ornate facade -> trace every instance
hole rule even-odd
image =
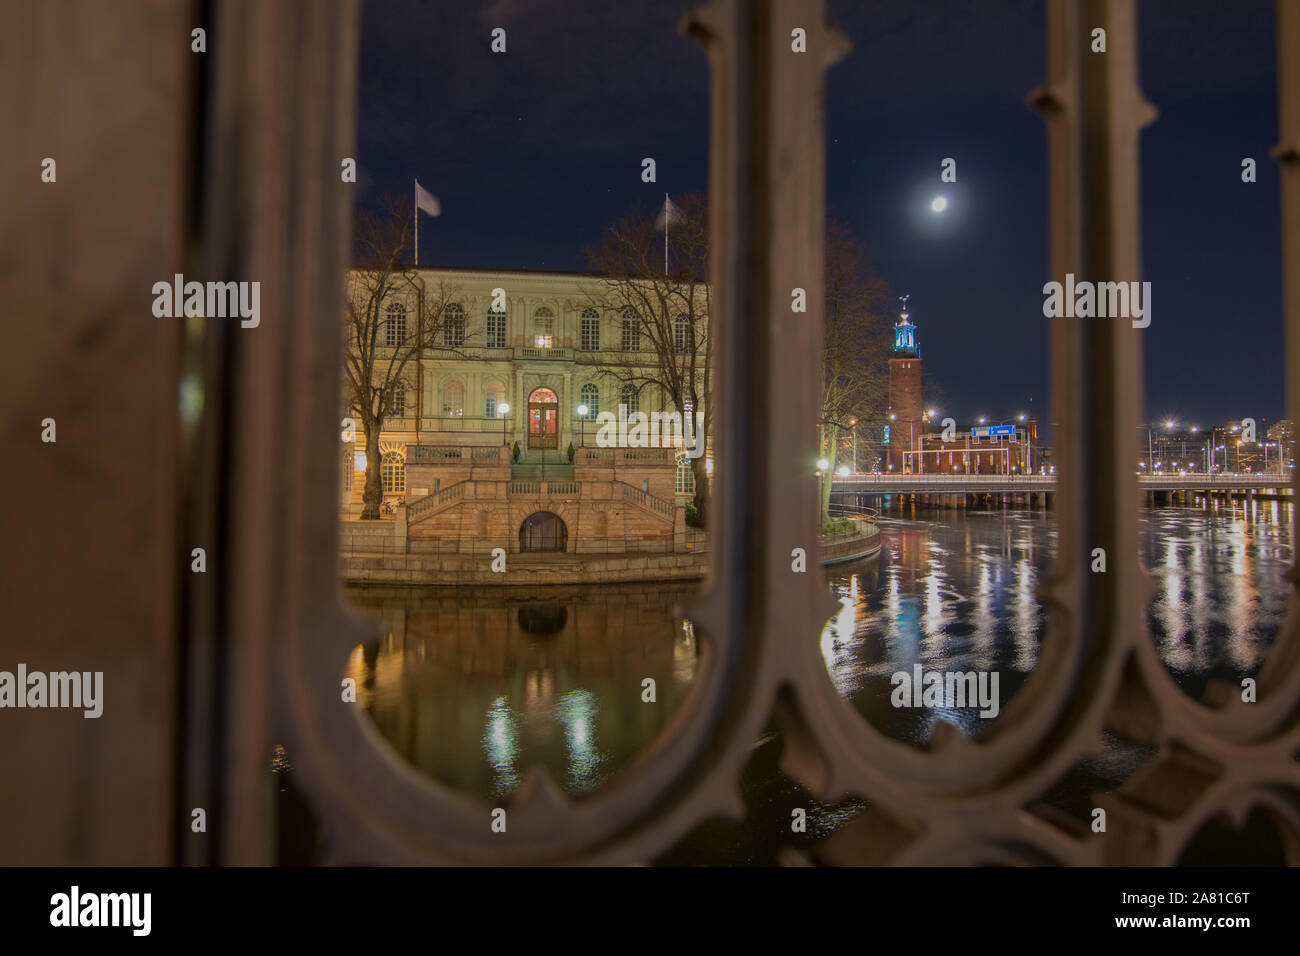
[[[654,448],[597,448],[601,413],[680,411],[656,383],[636,380],[657,377],[661,357],[644,322],[608,304],[617,300],[613,282],[592,274],[433,269],[409,271],[382,307],[381,347],[389,324],[397,330],[391,340],[400,343],[413,333],[420,296],[446,303],[429,346],[411,358],[398,382],[400,414],[388,418],[379,439],[385,515],[407,506],[411,539],[460,540],[466,549],[507,541],[513,550],[605,550],[612,541],[659,542],[670,551],[676,516],[694,490],[692,471],[676,434]],[[353,516],[361,514],[366,462],[364,432],[358,420],[356,442],[343,447],[342,511]],[[702,324],[674,321],[668,324],[675,358],[694,348],[700,368],[706,359]],[[530,515],[550,513],[561,520],[534,534],[523,527]],[[541,541],[546,547],[528,548],[529,540]]]

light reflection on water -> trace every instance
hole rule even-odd
[[[560,788],[574,795],[589,791],[637,756],[671,719],[694,679],[698,660],[696,639],[688,623],[674,623],[673,607],[689,593],[686,586],[645,585],[584,588],[413,590],[352,589],[349,596],[361,611],[381,619],[387,633],[377,647],[358,649],[349,660],[348,675],[357,678],[358,698],[389,743],[408,761],[433,778],[477,797],[502,797],[514,791],[533,764],[545,765]],[[645,679],[653,679],[655,702],[643,701]]]
[[[698,671],[696,636],[673,619],[671,608],[688,597],[688,586],[629,585],[539,590],[351,591],[355,604],[384,622],[385,639],[351,658],[347,667],[380,731],[410,763],[446,784],[482,798],[508,795],[534,763],[545,765],[561,788],[576,795],[590,791],[652,744],[681,704]],[[891,675],[919,664],[926,671],[998,671],[1000,712],[1034,668],[1046,618],[1036,593],[1056,544],[1052,513],[1000,510],[883,519],[881,557],[828,575],[841,608],[820,635],[820,648],[836,687],[881,733],[921,746],[939,721],[952,722],[968,735],[980,735],[999,718],[980,719],[977,707],[891,707]],[[1257,672],[1283,619],[1292,551],[1289,505],[1261,501],[1251,513],[1226,505],[1215,511],[1165,507],[1139,515],[1143,559],[1158,586],[1149,617],[1160,655],[1179,684],[1198,696],[1208,678],[1237,679]],[[1082,806],[1092,790],[1113,788],[1150,754],[1107,733],[1101,755],[1086,760],[1061,797]],[[770,779],[747,779],[743,789],[760,827],[767,807],[776,821],[788,812],[788,785],[778,782],[774,760]],[[845,807],[810,805],[810,827],[825,828]],[[655,679],[657,703],[642,702],[642,680]]]
[[[1000,707],[1033,669],[1044,619],[1035,591],[1054,550],[1055,530],[1051,516],[1043,512],[1005,510],[940,516],[944,521],[882,518],[882,556],[867,566],[829,576],[831,588],[843,607],[822,633],[822,651],[835,686],[876,727],[891,737],[920,745],[930,738],[937,722],[946,720],[973,737],[990,727],[998,717],[980,718],[980,707],[895,708],[891,703],[895,672],[913,673],[915,664],[927,672],[997,672]]]
[[[1293,560],[1290,504],[1265,500],[1249,511],[1239,506],[1214,514],[1163,508],[1147,515],[1148,533],[1145,558],[1159,589],[1152,607],[1152,631],[1163,662],[1188,693],[1199,696],[1209,679],[1237,681],[1258,672],[1283,621],[1288,591],[1285,575]]]
[[[891,676],[919,664],[927,672],[998,671],[1003,706],[1034,668],[1046,619],[1035,592],[1055,550],[1056,532],[1050,512],[1000,510],[941,516],[944,520],[882,519],[883,558],[878,564],[830,577],[831,588],[843,607],[822,633],[822,651],[835,686],[872,724],[890,736],[920,745],[931,737],[936,721],[949,721],[973,737],[983,732],[999,718],[979,718],[976,707],[908,709],[890,706]],[[1293,559],[1289,504],[1259,501],[1251,511],[1227,503],[1214,511],[1166,507],[1142,512],[1138,518],[1143,561],[1158,585],[1148,618],[1158,653],[1178,685],[1197,698],[1211,679],[1236,681],[1257,673],[1284,618],[1288,588],[1285,576]]]

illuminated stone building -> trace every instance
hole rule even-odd
[[[601,308],[609,281],[592,274],[421,268],[408,273],[383,306],[383,346],[405,340],[422,290],[433,290],[452,303],[438,332],[441,340],[412,358],[396,389],[398,413],[386,421],[379,439],[385,517],[403,519],[409,540],[431,540],[457,551],[495,542],[513,551],[671,550],[682,542],[683,508],[694,493],[693,476],[679,430],[666,429],[654,447],[596,447],[602,413],[675,412],[657,385],[629,385],[628,376],[655,375],[659,358],[637,318]],[[342,449],[341,507],[346,517],[360,515],[365,481],[365,439],[358,421],[356,440]],[[672,323],[676,351],[704,353],[703,334],[680,317]]]

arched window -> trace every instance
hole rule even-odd
[[[381,475],[384,493],[404,494],[406,489],[405,478],[405,462],[404,457],[400,452],[391,451],[383,454],[381,462]]]
[[[390,416],[398,418],[404,417],[406,413],[406,405],[405,384],[399,380],[392,385],[392,399],[390,407]]]
[[[694,350],[689,318],[684,314],[678,314],[675,318],[673,327],[674,343],[675,350],[680,353],[688,352]]]
[[[694,475],[691,460],[686,454],[677,457],[676,461],[677,465],[675,476],[675,493],[685,495],[693,495],[695,491]]]
[[[554,343],[555,321],[553,312],[549,308],[543,307],[536,310],[534,317],[535,343],[537,348],[552,348]]]
[[[406,340],[406,307],[399,303],[390,303],[386,309],[385,334],[384,342],[386,347],[400,347]]]
[[[626,411],[629,416],[639,410],[639,391],[633,384],[625,384],[621,391],[620,404],[626,406]]]
[[[587,383],[580,388],[580,404],[585,405],[587,409],[586,420],[593,421],[597,419],[600,411],[600,400],[598,387],[592,383]]]
[[[580,342],[581,349],[587,351],[596,351],[600,349],[600,320],[598,311],[593,308],[587,308],[581,313]]]
[[[635,311],[629,307],[622,310],[622,329],[621,346],[624,351],[635,351],[640,350],[640,327],[639,320]]]
[[[507,344],[506,330],[507,324],[506,308],[502,305],[500,309],[489,309],[487,316],[487,323],[486,346],[490,348],[505,348]]]
[[[449,380],[444,384],[443,395],[443,415],[449,417],[462,417],[464,413],[464,384],[457,380]]]
[[[498,409],[505,400],[505,386],[498,382],[489,382],[485,390],[485,418],[498,418]]]
[[[458,303],[448,303],[444,309],[443,346],[451,348],[459,348],[464,345],[466,332],[466,318],[463,306]]]

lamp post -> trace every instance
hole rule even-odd
[[[580,404],[577,409],[581,424],[581,447],[585,447],[585,423],[589,410],[588,406],[584,404]]]
[[[1140,425],[1136,427],[1145,429],[1148,437],[1148,460],[1146,466],[1147,470],[1147,474],[1152,474],[1154,470],[1154,460],[1151,427],[1148,425]]]
[[[856,417],[851,420],[851,439],[853,447],[853,474],[858,474],[857,461],[856,430]]]
[[[818,489],[818,498],[817,507],[819,518],[819,526],[822,522],[822,501],[823,497],[825,476],[830,467],[830,462],[825,458],[821,458],[817,462],[819,482]]]
[[[507,416],[510,410],[510,404],[503,402],[497,406],[502,417],[503,425],[503,446],[508,445],[508,441],[506,429],[507,425]]]

